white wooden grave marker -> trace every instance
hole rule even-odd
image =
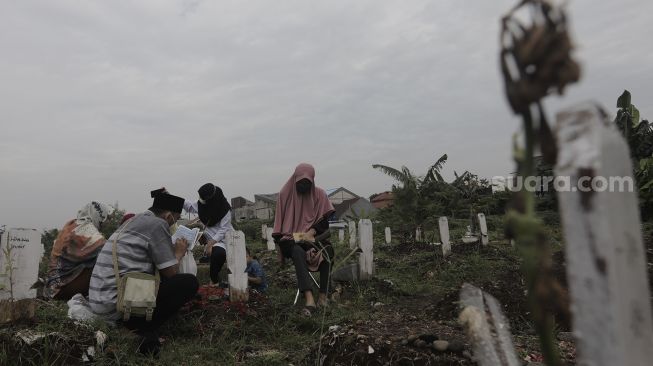
[[[421,242],[422,240],[422,234],[421,227],[417,227],[416,230],[415,237],[415,241],[417,242]]]
[[[481,241],[482,245],[488,245],[489,241],[486,219],[484,214],[479,212],[478,217],[481,236]]]
[[[243,232],[230,230],[226,235],[227,257],[228,268],[230,272],[228,275],[230,301],[248,301],[248,277],[245,271],[246,267],[246,259],[245,236]]]
[[[272,234],[274,229],[272,228],[266,228],[266,232],[265,237],[267,241],[267,250],[272,251],[276,250],[275,249],[275,245],[274,240]]]
[[[353,220],[348,222],[349,242],[349,246],[352,250],[353,249],[357,247],[357,235],[356,224]]]
[[[343,244],[345,240],[345,234],[344,229],[339,229],[338,232],[338,239],[340,244]]]
[[[265,224],[263,224],[261,228],[261,238],[264,240],[268,239],[267,238],[267,225]]]
[[[388,227],[386,227],[385,230],[385,240],[386,244],[390,244],[391,242],[391,229]]]
[[[451,252],[451,247],[449,231],[448,225],[448,221],[447,217],[440,217],[438,221],[439,227],[440,238],[442,245],[442,252],[444,257],[448,256]]]
[[[371,220],[367,219],[361,219],[359,222],[360,248],[362,252],[359,256],[360,279],[363,280],[370,279],[373,274],[373,229]]]
[[[616,184],[613,191],[606,189],[607,179],[615,178],[627,180],[632,178],[632,167],[627,144],[600,107],[590,102],[558,113],[555,130],[559,151],[555,172],[557,176],[569,177],[570,189],[558,192],[559,204],[564,232],[567,276],[570,289],[573,329],[578,349],[577,364],[599,366],[618,365],[641,366],[650,365],[653,346],[653,325],[649,288],[647,278],[647,265],[642,236],[635,183]],[[588,176],[590,187],[594,186],[591,192],[581,192]]]
[[[32,299],[36,297],[37,293],[36,289],[30,289],[38,279],[39,264],[43,255],[44,251],[40,233],[33,229],[12,228],[4,232],[0,241],[0,300],[4,300],[13,298],[13,300]],[[8,248],[10,257],[5,256]]]

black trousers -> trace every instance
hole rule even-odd
[[[223,266],[226,261],[226,251],[224,248],[215,246],[212,249],[210,260],[210,278],[213,283],[219,283],[220,277],[219,279],[219,274]]]
[[[178,274],[170,278],[162,278],[157,295],[156,307],[151,321],[147,322],[144,317],[137,317],[133,316],[124,324],[127,328],[143,332],[148,331],[155,331],[167,320],[177,313],[177,312],[183,305],[194,297],[198,291],[199,285],[197,278],[191,274]]]
[[[311,248],[304,248],[293,241],[281,241],[279,244],[283,257],[292,259],[295,267],[299,291],[304,292],[312,289],[313,285],[312,281],[309,276],[309,272],[306,260],[306,251]],[[334,253],[333,248],[329,245],[324,247],[326,253],[323,254],[324,259],[320,264],[318,268],[320,275],[320,287],[319,292],[325,294],[328,292],[331,268],[332,263],[329,262],[329,258],[333,263]]]

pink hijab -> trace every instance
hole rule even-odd
[[[276,208],[274,227],[273,234],[282,234],[282,239],[292,239],[292,234],[296,232],[305,232],[309,230],[311,226],[325,217],[330,215],[335,211],[324,190],[316,186],[314,181],[315,171],[312,165],[305,163],[301,163],[296,168],[294,173],[284,185],[279,193]],[[312,184],[311,189],[307,194],[301,195],[296,191],[296,183],[302,179],[306,179],[310,180]]]

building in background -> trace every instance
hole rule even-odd
[[[231,199],[233,218],[236,222],[253,219],[266,220],[270,220],[274,219],[276,204],[278,197],[278,192],[271,194],[254,194],[254,203],[241,196]],[[346,217],[358,218],[362,216],[367,217],[377,210],[370,201],[357,195],[344,187],[325,190],[329,200],[333,204],[337,214],[331,217],[334,220],[340,220]]]
[[[331,216],[329,221],[333,222],[353,220],[357,220],[363,218],[368,218],[378,211],[366,198],[358,197],[342,201],[338,204],[334,204],[335,213]]]
[[[270,220],[274,218],[278,193],[272,194],[256,194],[254,197],[254,210],[256,219],[265,220]]]
[[[373,206],[377,209],[382,209],[390,206],[393,202],[394,198],[393,193],[389,191],[385,191],[385,192],[374,194],[370,197],[370,201]]]
[[[345,201],[360,197],[347,189],[343,187],[338,188],[328,189],[327,188],[326,193],[330,201],[334,206],[340,204]]]
[[[255,203],[248,200],[243,197],[239,196],[231,199],[232,219],[238,222],[245,220],[254,219],[256,218],[256,215],[254,207]]]

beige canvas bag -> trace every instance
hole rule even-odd
[[[114,271],[117,284],[118,299],[117,300],[117,310],[123,313],[123,321],[127,321],[132,316],[144,316],[147,321],[151,321],[156,304],[156,297],[158,292],[160,281],[159,273],[155,266],[155,275],[138,272],[133,272],[127,273],[120,277],[117,258],[117,241],[121,233],[128,226],[129,220],[121,229],[113,241],[113,246],[112,251]]]

